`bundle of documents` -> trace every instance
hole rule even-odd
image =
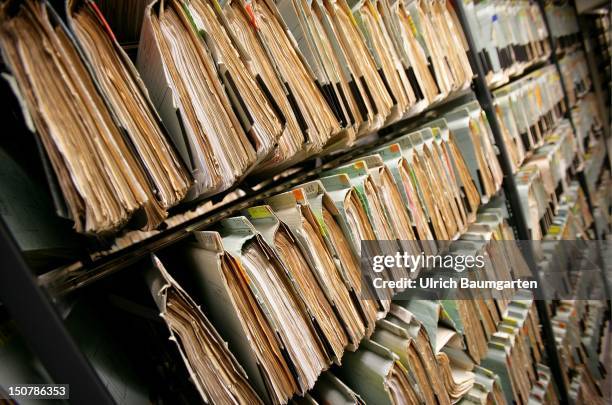
[[[593,217],[588,208],[588,205],[585,197],[584,192],[577,182],[571,182],[568,186],[565,192],[561,195],[557,212],[550,227],[545,237],[546,240],[588,239],[588,230],[593,221]]]
[[[82,50],[103,93],[117,117],[119,123],[126,132],[154,187],[155,193],[163,208],[166,209],[177,204],[186,194],[191,182],[151,102],[135,68],[109,29],[107,24],[93,2],[76,0],[69,2],[68,22]]]
[[[188,11],[188,16],[193,23],[196,30],[204,40],[213,59],[225,88],[246,132],[256,147],[258,158],[267,158],[276,142],[282,130],[281,118],[273,100],[268,98],[269,90],[256,81],[256,77],[246,69],[247,59],[246,55],[240,53],[241,49],[236,42],[227,27],[216,2],[207,2],[203,0],[188,3],[185,7]]]
[[[450,403],[449,394],[446,390],[443,371],[439,366],[437,361],[433,339],[437,330],[438,312],[440,308],[439,304],[434,301],[427,301],[398,301],[397,304],[392,304],[390,312],[386,319],[380,321],[372,338],[376,342],[392,350],[399,358],[408,371],[411,380],[419,396],[420,402],[429,403]],[[422,304],[417,308],[412,308],[411,303]],[[422,323],[417,317],[417,313],[423,321],[428,323]]]
[[[475,366],[474,368],[475,382],[473,387],[459,402],[459,404],[466,405],[476,404],[481,405],[494,404],[503,405],[507,403],[501,387],[500,377],[492,371],[480,366]]]
[[[548,34],[544,19],[537,4],[525,0],[512,2],[484,1],[480,2],[464,1],[466,12],[470,29],[478,50],[478,56],[486,74],[488,84],[495,87],[508,82],[511,77],[522,74],[525,69],[534,64],[547,59],[550,54],[550,48],[548,40]]]
[[[249,403],[258,404],[263,402],[250,386],[245,373],[213,326],[199,307],[166,270],[157,257],[153,256],[151,266],[145,274],[154,299],[159,309],[161,317],[166,324],[170,333],[170,340],[175,342],[187,369],[191,380],[205,403]]]
[[[404,206],[400,208],[405,212],[393,212],[388,209],[394,209],[398,206],[388,207],[378,181],[377,170],[374,168],[370,169],[364,160],[358,160],[353,163],[341,166],[328,172],[323,173],[322,182],[325,188],[329,187],[334,190],[334,183],[338,179],[333,175],[342,174],[348,175],[349,181],[344,190],[354,189],[358,194],[358,200],[363,212],[370,224],[369,228],[373,229],[373,237],[359,239],[355,241],[370,240],[389,241],[383,244],[382,248],[392,255],[400,248],[399,242],[401,238],[396,235],[397,227],[393,225],[395,215],[404,215],[404,223],[407,216]],[[403,269],[392,268],[393,275],[396,279],[409,276]],[[403,229],[402,232],[409,232],[409,229]],[[415,239],[413,237],[407,241]]]
[[[320,281],[325,279],[318,275],[313,267],[309,266],[308,261],[302,252],[296,239],[288,227],[280,221],[269,206],[255,206],[247,209],[245,213],[249,220],[266,241],[276,252],[286,266],[289,273],[293,278],[296,290],[304,298],[304,302],[311,318],[319,333],[321,340],[328,344],[335,362],[340,362],[345,348],[348,344],[348,337],[342,321],[338,316],[339,311],[335,309],[334,300],[329,298],[327,287]]]
[[[462,349],[462,344],[457,333],[453,330],[443,326],[438,327],[435,352],[437,360],[447,392],[452,403],[456,403],[462,398],[473,388],[475,381],[475,376],[473,372],[473,363],[465,360],[465,356],[462,356],[462,352],[458,351]]]
[[[160,155],[141,157],[147,151],[137,149],[151,142],[159,147],[166,145],[163,133],[144,96],[140,97],[142,110],[129,113],[150,121],[146,132],[132,132],[133,127],[123,131],[124,123],[111,107],[117,100],[117,90],[105,88],[109,78],[98,79],[59,17],[47,3],[40,1],[26,3],[4,3],[0,12],[1,35],[0,44],[5,63],[10,72],[5,77],[19,101],[27,127],[33,132],[42,152],[42,160],[59,214],[73,220],[77,232],[99,233],[113,231],[126,223],[134,213],[142,208],[145,216],[134,224],[145,229],[153,229],[167,216],[164,208],[155,196],[157,187],[164,183],[166,187],[158,192],[166,208],[180,199],[189,181],[175,156],[168,154],[165,158],[176,182],[175,187],[168,186],[170,179],[163,179],[156,170],[161,170]],[[139,94],[132,94],[129,100],[137,102]],[[129,83],[138,79],[134,76],[125,78]],[[130,69],[129,64],[123,64],[122,69]],[[114,43],[106,43],[111,49]],[[150,179],[157,175],[156,181]]]
[[[377,6],[403,65],[416,97],[422,107],[415,107],[416,111],[442,98],[439,87],[435,78],[423,39],[423,32],[418,30],[412,13],[408,7],[408,3],[400,2],[393,2],[387,0],[377,2]],[[459,27],[454,20],[453,28]],[[463,32],[460,36],[463,40]],[[452,15],[456,16],[452,10]]]
[[[353,1],[349,2],[357,26],[367,47],[371,52],[376,69],[379,73],[393,101],[393,109],[387,120],[392,122],[403,116],[416,101],[416,97],[406,73],[402,66],[398,55],[391,40],[388,30],[381,17],[374,2],[366,1]]]
[[[531,151],[541,145],[548,133],[556,128],[566,111],[564,104],[563,93],[559,75],[554,66],[551,65],[540,69],[519,80],[499,89],[494,92],[497,116],[502,128],[502,133],[513,164],[513,172],[519,168],[527,151]]]
[[[582,50],[578,50],[564,56],[563,58],[559,60],[559,65],[566,88],[570,106],[570,108],[574,107],[580,98],[581,98],[590,90],[592,84],[585,55]]]
[[[542,364],[538,364],[537,367],[538,378],[531,391],[529,399],[529,404],[548,404],[555,405],[559,403],[557,397],[554,384],[552,382],[552,374],[550,369],[546,366]]]
[[[573,121],[576,128],[576,133],[578,140],[578,144],[579,148],[582,153],[588,152],[592,147],[599,147],[599,140],[603,123],[594,92],[589,92],[577,102],[571,112]]]
[[[603,378],[602,368],[599,362],[600,348],[586,345],[589,340],[589,334],[599,335],[605,326],[604,322],[596,322],[588,329],[584,328],[593,314],[598,319],[601,315],[601,304],[606,301],[591,300],[561,300],[556,313],[552,321],[553,330],[558,350],[564,361],[564,377],[569,387],[570,397],[578,395],[585,395],[590,397],[597,403],[602,403],[603,397],[597,381]],[[588,280],[584,285],[585,289],[590,290],[594,288],[593,283],[598,285],[600,280]],[[574,280],[574,287],[584,283]],[[585,294],[578,291],[579,296]]]
[[[570,51],[578,47],[580,40],[580,30],[574,7],[568,4],[562,4],[548,3],[545,8],[547,17],[549,21],[551,34],[556,40],[558,49],[555,51]]]
[[[359,395],[352,390],[343,382],[333,374],[327,371],[321,374],[314,388],[309,393],[310,395],[317,404],[332,404],[341,403],[359,405],[365,405],[365,403]]]
[[[416,132],[405,135],[393,140],[391,144],[377,150],[394,176],[398,189],[410,214],[411,222],[422,242],[422,249],[433,250],[433,246],[423,246],[427,240],[435,239],[449,241],[461,234],[473,220],[480,198],[468,171],[464,157],[459,151],[454,133],[450,131],[444,120],[439,120]]]
[[[491,131],[484,112],[480,107],[478,103],[473,101],[445,115],[448,127],[453,134],[458,149],[467,165],[472,181],[476,184],[482,203],[486,203],[500,189],[503,177],[495,152]]]
[[[523,166],[515,176],[515,180],[517,185],[517,189],[523,210],[525,212],[527,224],[529,229],[532,240],[540,240],[547,232],[548,228],[551,224],[553,215],[551,203],[551,196],[547,194],[539,167],[535,165]]]
[[[209,195],[226,189],[245,174],[255,162],[269,156],[281,130],[280,121],[264,98],[257,98],[244,88],[255,91],[254,80],[245,68],[231,65],[239,62],[234,49],[222,50],[210,41],[214,34],[203,30],[202,20],[194,7],[183,7],[183,3],[177,1],[152,3],[146,8],[138,55],[138,68],[153,100],[177,147],[188,164],[195,181],[189,197]],[[225,52],[234,55],[234,60],[223,61]],[[217,32],[222,38],[224,32]]]
[[[452,92],[467,88],[471,82],[472,72],[466,53],[465,39],[461,31],[459,23],[449,2],[441,1],[426,2],[420,1],[409,1],[404,3],[404,7],[409,14],[412,22],[414,35],[420,44],[429,64],[429,68],[436,82],[439,91],[443,99]]]
[[[589,403],[599,405],[603,405],[607,402],[599,387],[596,384],[593,378],[586,367],[579,368],[577,373],[572,380],[569,389],[569,393],[570,397],[574,403]]]
[[[537,379],[537,372],[536,365],[540,362],[542,346],[541,340],[539,336],[537,319],[534,319],[534,301],[528,291],[520,291],[510,304],[503,320],[489,342],[487,354],[481,363],[482,366],[494,372],[499,376],[502,389],[508,403],[515,401],[521,403],[527,403],[530,394],[531,388]],[[524,365],[520,370],[516,366],[512,366],[518,364]]]
[[[278,144],[269,160],[262,162],[254,170],[261,173],[271,170],[279,170],[306,157],[313,145],[312,141],[306,138],[309,134],[301,112],[286,81],[279,73],[276,62],[272,59],[268,50],[261,41],[257,25],[253,24],[252,16],[240,1],[227,1],[223,7],[223,15],[225,19],[227,32],[233,35],[237,49],[241,49],[247,68],[251,70],[255,79],[268,89],[272,104],[278,108],[279,115],[285,124],[283,132],[278,140]]]
[[[568,172],[572,166],[577,151],[575,138],[570,123],[564,120],[545,140],[546,144],[536,150],[534,154],[526,160],[525,166],[533,165],[538,167],[546,194],[555,209],[558,203],[558,198],[562,190],[567,189],[567,183],[566,178]]]
[[[293,35],[296,39],[301,52],[305,57],[330,105],[334,110],[336,116],[343,127],[350,128],[359,135],[364,135],[380,126],[381,120],[375,122],[373,109],[377,108],[366,97],[371,88],[375,89],[374,95],[384,89],[380,86],[381,82],[376,78],[371,59],[364,59],[362,65],[355,65],[355,60],[350,54],[352,50],[346,48],[347,43],[342,31],[334,29],[332,17],[333,13],[328,12],[326,6],[323,2],[309,2],[287,0],[278,3],[279,10]],[[359,49],[365,48],[360,37],[356,36],[354,38]]]
[[[420,402],[414,387],[409,378],[407,370],[400,360],[399,356],[387,348],[373,341],[365,340],[357,352],[349,353],[345,356],[343,367],[338,370],[337,376],[362,398],[366,403],[379,404],[395,404],[402,403],[415,404]]]
[[[466,347],[463,338],[451,316],[439,301],[431,300],[414,300],[402,306],[411,310],[415,319],[411,320],[412,327],[408,330],[414,333],[414,327],[418,325],[420,320],[429,338],[430,345],[434,352],[437,363],[438,373],[442,380],[450,401],[454,404],[473,387],[475,380],[472,372],[474,364],[465,351]],[[392,315],[401,317],[402,313],[406,314],[402,307],[394,307]],[[442,398],[438,397],[441,403],[448,402],[443,394]],[[418,337],[415,341],[418,348],[421,341]]]
[[[371,334],[376,317],[376,307],[372,306],[372,301],[361,298],[361,276],[357,261],[345,240],[338,240],[336,231],[331,236],[329,226],[333,215],[337,212],[331,201],[325,198],[325,202],[317,200],[315,195],[312,207],[304,189],[299,188],[295,190],[277,195],[266,200],[279,218],[289,226],[310,263],[340,318],[348,335],[351,349],[355,350],[364,335]],[[325,222],[322,204],[327,206],[329,221]],[[340,249],[344,259],[349,261],[340,263]],[[339,226],[335,223],[334,228]]]
[[[487,337],[485,329],[480,319],[481,313],[484,314],[492,309],[482,300],[467,295],[455,300],[445,300],[441,302],[444,309],[449,315],[452,320],[457,331],[461,334],[465,347],[467,353],[474,363],[479,364],[487,352]]]
[[[313,386],[318,376],[331,363],[331,355],[321,341],[305,304],[305,299],[297,288],[284,263],[244,216],[223,220],[218,227],[219,232],[213,231],[195,233],[196,241],[182,246],[172,258],[175,262],[173,268],[182,270],[195,292],[194,296],[207,312],[222,336],[229,341],[230,348],[241,362],[259,395],[274,403],[284,403],[295,393],[303,393]]]
[[[418,189],[419,184],[414,175],[414,169],[408,162],[403,153],[404,151],[399,143],[394,143],[376,150],[393,176],[397,185],[397,188],[401,196],[402,202],[410,217],[410,222],[414,235],[421,240],[421,249],[425,252],[430,253],[436,251],[436,247],[430,227],[431,223],[429,218],[425,213],[424,197],[421,190]],[[408,150],[405,151],[409,154]]]
[[[394,101],[382,77],[377,70],[377,65],[356,23],[354,15],[345,0],[332,0],[323,2],[321,9],[321,18],[325,18],[330,40],[336,37],[337,47],[335,52],[340,55],[344,54],[351,76],[349,84],[352,89],[353,96],[360,107],[360,114],[363,121],[367,120],[371,131],[381,127],[386,121],[392,112]]]
[[[258,35],[267,51],[270,58],[275,65],[281,80],[284,80],[291,101],[294,106],[294,110],[301,121],[302,130],[306,132],[309,149],[313,152],[320,152],[324,146],[335,143],[335,136],[345,137],[340,133],[341,127],[333,112],[316,83],[315,77],[297,46],[295,39],[287,27],[274,3],[269,0],[258,0],[250,3],[248,7],[244,6],[251,22],[258,29]],[[235,12],[239,12],[237,3],[234,7]]]
[[[431,227],[435,239],[442,240],[451,240],[466,228],[468,220],[468,213],[461,197],[460,190],[456,180],[450,170],[450,162],[446,159],[440,146],[434,138],[432,128],[425,128],[420,131],[408,134],[394,140],[400,146],[401,152],[415,178],[412,187],[416,192],[415,197],[420,197],[420,205],[429,215],[425,220]]]

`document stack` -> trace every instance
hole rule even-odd
[[[543,17],[537,4],[529,1],[504,2],[488,1],[476,2],[463,1],[466,10],[470,29],[475,40],[479,58],[487,75],[487,81],[490,86],[497,87],[506,83],[512,78],[522,74],[524,70],[535,64],[547,60],[550,54],[550,47],[548,41],[548,35]]]
[[[586,59],[583,51],[578,50],[564,56],[559,62],[561,73],[566,87],[569,100],[570,108],[574,107],[580,98],[582,98],[591,88],[591,79],[589,73]]]
[[[249,384],[245,373],[205,315],[194,301],[176,282],[163,266],[157,257],[153,257],[151,265],[146,274],[147,280],[154,298],[159,308],[160,315],[167,325],[170,335],[170,339],[175,342],[191,378],[201,396],[203,401],[212,403],[231,402],[238,402],[261,403],[261,400]]]
[[[499,376],[502,389],[507,403],[518,402],[527,403],[529,398],[531,389],[538,380],[538,364],[541,360],[543,348],[538,326],[539,322],[536,315],[534,299],[530,296],[530,292],[522,290],[518,292],[508,307],[501,323],[489,342],[487,355],[482,362],[482,366],[494,372]],[[522,364],[520,369],[512,365]]]
[[[562,356],[564,367],[564,376],[568,384],[570,397],[578,401],[589,401],[600,404],[605,403],[604,395],[595,380],[601,378],[601,370],[597,352],[588,351],[586,346],[582,343],[583,333],[579,323],[585,322],[588,312],[598,312],[602,310],[598,305],[599,301],[561,301],[556,314],[552,321],[558,349]]]
[[[549,21],[551,35],[554,37],[557,44],[557,53],[566,52],[571,52],[579,46],[580,40],[580,30],[576,16],[576,12],[571,4],[563,4],[559,5],[551,2],[545,8],[547,17]]]
[[[71,13],[71,19],[76,35],[72,35],[56,13],[47,3],[37,1],[18,6],[16,12],[10,12],[5,5],[0,16],[3,34],[1,44],[12,87],[19,102],[24,119],[40,147],[47,177],[58,213],[72,220],[76,231],[90,233],[109,233],[124,225],[138,212],[144,214],[135,220],[142,229],[155,229],[167,215],[166,209],[177,203],[185,194],[191,180],[170,144],[132,66],[93,9],[85,6]],[[20,52],[26,42],[29,53]],[[100,38],[93,46],[91,38]],[[53,50],[53,57],[47,52]]]
[[[500,167],[494,150],[491,130],[484,112],[476,102],[471,102],[445,115],[448,127],[455,137],[456,143],[468,166],[472,181],[476,184],[482,203],[486,203],[500,189],[502,181],[502,175]]]
[[[525,77],[499,89],[494,92],[497,116],[502,128],[505,144],[509,152],[515,172],[521,166],[526,156],[542,145],[546,136],[558,125],[566,110],[563,99],[563,93],[559,76],[554,66],[550,65],[534,72]]]

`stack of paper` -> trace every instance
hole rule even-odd
[[[164,209],[176,205],[186,194],[191,182],[160,120],[149,99],[146,91],[132,63],[110,31],[106,22],[96,7],[95,3],[83,1],[70,1],[69,6],[69,23],[103,93],[116,115],[120,124],[126,131],[133,146],[154,187],[156,195]]]
[[[217,64],[201,35],[193,26],[191,13],[178,0],[164,3],[154,2],[146,8],[138,55],[138,67],[151,96],[177,147],[188,164],[196,182],[191,193],[192,197],[215,193],[229,187],[249,169],[259,157],[267,156],[277,133],[263,130],[265,124],[261,122],[262,131],[256,130],[254,118],[246,108],[237,116],[230,97],[224,90],[224,83],[234,83],[227,90],[238,96],[237,79],[226,71],[222,81],[217,74]],[[216,51],[214,56],[221,57]],[[244,100],[239,105],[244,107]]]
[[[257,27],[253,22],[252,17],[243,6],[241,2],[229,1],[224,4],[223,11],[227,26],[227,30],[233,34],[237,48],[241,48],[247,62],[246,67],[250,69],[257,81],[262,83],[262,87],[267,88],[270,96],[279,110],[279,114],[285,122],[285,128],[279,139],[278,144],[269,160],[263,162],[254,170],[260,172],[271,170],[278,170],[306,157],[313,145],[306,137],[308,134],[304,119],[286,82],[278,72],[277,63],[272,59],[268,50],[262,42]]]
[[[559,61],[559,65],[566,88],[570,106],[573,107],[582,96],[591,89],[591,80],[585,55],[582,50],[579,50],[566,55]]]
[[[403,250],[412,254],[420,254],[420,247],[413,232],[408,212],[405,205],[402,200],[400,192],[394,177],[389,169],[384,163],[380,155],[376,154],[357,159],[366,165],[371,176],[377,188],[385,211],[394,236],[398,241]]]
[[[508,403],[515,401],[527,402],[532,387],[537,379],[537,364],[541,361],[542,343],[539,333],[538,321],[535,317],[533,297],[529,291],[519,291],[508,307],[503,320],[490,340],[487,355],[482,361],[481,365],[499,375],[502,389]],[[525,366],[520,370],[513,366],[520,363]]]
[[[372,257],[380,254],[384,251],[393,255],[393,249],[398,247],[394,241],[380,245],[375,241],[379,240],[376,235],[375,224],[371,219],[371,209],[365,195],[361,183],[353,183],[347,174],[341,174],[322,178],[321,182],[338,211],[338,222],[345,236],[349,240],[354,251],[358,257]],[[376,291],[362,290],[362,298],[378,300],[379,308],[386,312],[389,308],[392,291],[385,289]],[[362,241],[370,242],[362,246]],[[364,252],[361,247],[366,248]]]
[[[363,100],[361,114],[364,120],[367,116],[370,130],[376,130],[383,125],[391,113],[394,101],[377,69],[376,63],[358,27],[351,9],[345,0],[328,0],[323,2],[325,8],[324,12],[328,17],[330,28],[334,32],[338,42],[338,47],[346,56],[352,75],[353,82],[352,87],[357,88],[352,92],[357,101]]]
[[[539,168],[533,164],[522,168],[515,176],[515,180],[517,184],[517,188],[523,209],[526,214],[527,224],[529,228],[532,240],[540,240],[547,232],[548,228],[551,224],[553,213],[549,204],[550,200],[547,195]]]
[[[345,348],[348,344],[348,337],[344,329],[343,323],[338,317],[338,313],[328,297],[327,289],[318,275],[309,265],[307,260],[300,248],[298,242],[291,232],[287,225],[280,221],[269,206],[258,206],[247,209],[245,214],[249,220],[266,241],[276,252],[285,265],[294,282],[297,292],[303,297],[306,307],[322,341],[326,342],[336,363],[340,362]]]
[[[341,174],[345,174],[349,176],[350,185],[358,194],[359,198],[359,202],[374,233],[373,237],[365,239],[355,239],[358,240],[373,240],[386,241],[381,244],[382,249],[387,254],[394,255],[400,248],[399,242],[401,239],[395,234],[395,230],[392,224],[394,216],[399,214],[390,211],[383,198],[383,192],[375,179],[376,169],[371,173],[365,161],[360,160],[337,168],[323,174],[322,182],[326,188],[329,183],[332,189],[335,179],[329,175]],[[397,268],[393,268],[391,277],[396,280],[410,275],[403,269]]]
[[[165,142],[144,96],[140,99],[143,104],[140,112],[134,111],[134,115],[151,121],[147,131],[153,128],[153,133],[122,132],[123,123],[112,110],[103,85],[97,81],[66,28],[56,13],[45,2],[36,1],[25,4],[5,3],[0,14],[1,35],[0,44],[5,63],[9,71],[6,77],[19,101],[25,122],[43,151],[44,164],[59,214],[73,220],[75,229],[80,232],[102,233],[112,231],[125,224],[136,211],[143,207],[146,218],[137,223],[145,229],[154,229],[167,215],[154,193],[156,186],[169,179],[157,178],[157,184],[150,180],[148,170],[153,170],[159,156],[141,159],[134,149],[131,137],[150,136],[153,142],[161,146]],[[169,163],[177,181],[175,190],[168,186],[164,197],[167,207],[179,199],[189,181],[182,171],[178,162],[168,155]],[[138,146],[142,146],[150,141],[139,140]],[[139,100],[133,93],[131,101]],[[156,129],[158,138],[154,141]]]
[[[414,27],[413,32],[425,55],[429,64],[429,69],[435,79],[439,91],[443,99],[451,92],[468,87],[473,74],[466,55],[464,45],[461,40],[464,35],[458,31],[457,20],[452,18],[447,7],[450,3],[439,1],[430,2],[414,1],[404,2],[404,6],[409,15]]]
[[[268,90],[260,86],[251,72],[246,69],[248,59],[239,53],[240,49],[227,27],[216,2],[200,0],[188,3],[185,7],[195,28],[206,44],[212,56],[227,93],[230,98],[245,131],[254,144],[258,155],[258,159],[264,159],[269,156],[282,130],[282,125],[278,112],[274,107],[274,101],[267,98]]]
[[[320,372],[328,367],[331,359],[320,339],[300,293],[286,267],[275,252],[252,226],[244,216],[223,220],[218,229],[220,233],[214,231],[196,232],[196,242],[184,245],[174,257],[176,269],[184,269],[198,300],[206,310],[223,337],[229,341],[230,348],[241,362],[259,395],[275,403],[285,403],[295,392],[303,393],[313,386]]]
[[[429,254],[436,251],[436,244],[432,233],[430,229],[429,220],[424,207],[421,202],[421,190],[417,190],[418,184],[414,175],[414,170],[403,155],[403,151],[399,143],[394,143],[376,150],[383,160],[388,169],[392,174],[394,178],[404,206],[407,210],[413,231],[420,241],[421,249],[425,252]]]
[[[331,373],[326,371],[321,374],[315,386],[309,393],[316,402],[322,404],[328,404],[365,405],[365,403],[358,394],[357,394],[338,378]]]
[[[548,66],[534,72],[523,78],[499,89],[494,92],[497,114],[504,133],[504,141],[510,152],[514,167],[514,172],[519,167],[525,155],[525,151],[530,151],[542,145],[545,138],[561,124],[566,108],[559,74],[554,66]]]
[[[579,46],[580,38],[580,30],[575,10],[567,4],[560,4],[550,3],[546,5],[546,12],[550,25],[551,35],[555,38],[558,45],[557,52],[562,51],[570,51]]]
[[[318,152],[329,143],[333,144],[335,141],[334,137],[340,133],[340,126],[331,108],[326,101],[316,84],[314,75],[308,66],[296,45],[294,38],[282,19],[275,5],[270,0],[258,0],[251,3],[245,10],[251,17],[252,23],[258,28],[258,34],[267,50],[270,58],[274,61],[279,75],[285,82],[289,92],[292,96],[295,108],[303,121],[303,129],[307,134],[308,141],[311,145],[312,151]]]
[[[452,403],[456,403],[470,391],[474,385],[475,381],[475,376],[473,372],[473,363],[469,361],[465,361],[465,357],[461,351],[462,347],[462,343],[460,337],[453,329],[443,326],[438,326],[436,337],[436,357],[444,382],[447,391]]]
[[[374,3],[369,0],[349,2],[356,23],[367,47],[372,54],[376,69],[380,75],[387,90],[393,101],[393,109],[387,121],[392,122],[402,117],[416,102],[416,97],[405,71],[402,67],[399,57],[392,42],[388,31]]]
[[[599,147],[599,140],[603,123],[594,92],[590,92],[580,99],[572,110],[572,119],[575,125],[580,149],[584,152],[588,152],[590,149]]]
[[[187,369],[191,380],[205,403],[263,403],[249,384],[245,372],[228,349],[226,344],[209,321],[200,308],[172,277],[166,270],[157,257],[153,256],[151,266],[145,274],[152,293],[160,311],[160,315],[166,324],[170,333],[170,339],[175,342]]]
[[[480,202],[480,197],[471,177],[463,156],[456,145],[454,134],[450,132],[445,120],[437,120],[422,130],[397,138],[390,144],[375,151],[383,160],[394,180],[404,205],[409,214],[413,232],[421,241],[421,249],[431,251],[436,248],[427,242],[434,238],[440,240],[451,240],[466,230],[469,225],[475,218],[475,212]],[[367,165],[372,165],[375,159],[370,157]]]
[[[293,35],[296,39],[300,50],[304,56],[315,76],[317,82],[338,120],[347,133],[362,135],[370,132],[370,125],[365,98],[366,94],[361,92],[361,83],[355,82],[355,74],[354,69],[342,48],[341,42],[334,31],[330,16],[327,12],[322,1],[310,3],[296,0],[287,0],[278,3],[279,10]]]
[[[602,393],[600,388],[596,384],[588,369],[584,367],[580,367],[577,373],[572,380],[569,390],[570,397],[574,403],[587,403],[599,405],[603,405],[607,402]]]
[[[504,2],[478,2],[464,1],[468,17],[468,21],[479,52],[478,56],[487,75],[487,80],[490,85],[498,86],[509,81],[511,77],[522,74],[525,69],[536,63],[547,59],[550,54],[550,47],[547,38],[548,34],[544,19],[537,4],[528,1]]]
[[[483,203],[496,194],[500,188],[503,176],[493,148],[492,134],[484,113],[480,108],[477,102],[472,102],[450,113],[445,116],[449,129],[453,133],[456,145],[468,166],[471,178],[477,187]]]
[[[362,303],[351,283],[352,278],[349,278],[342,267],[337,265],[333,248],[325,237],[327,230],[317,219],[301,188],[269,198],[266,201],[281,220],[289,226],[311,266],[315,271],[320,282],[330,301],[335,308],[348,336],[351,350],[355,350],[369,328],[371,334],[371,327],[368,327],[368,321],[371,316],[366,317],[360,316]]]
[[[431,339],[438,336],[433,334],[437,329],[438,312],[441,308],[435,301],[398,301],[397,304],[392,304],[387,320],[381,321],[373,337],[376,342],[388,347],[396,353],[409,372],[419,394],[421,402],[449,404],[450,400],[444,380],[443,370],[438,365],[435,349],[435,343]],[[417,309],[412,305],[417,304]]]
[[[403,403],[412,404],[419,403],[419,398],[408,376],[408,372],[395,353],[375,342],[366,340],[360,346],[358,352],[348,353],[345,357],[343,366],[337,373],[338,377],[360,396],[366,403],[379,404],[399,404]]]
[[[501,387],[500,379],[498,375],[487,369],[479,366],[474,366],[475,381],[474,386],[462,399],[459,403],[463,405],[469,405],[473,404],[484,405],[494,404],[499,405],[503,405],[507,403]]]
[[[394,2],[386,0],[377,2],[380,12],[391,37],[394,42],[397,52],[402,61],[406,70],[406,74],[411,83],[416,99],[422,103],[423,107],[436,101],[441,98],[439,88],[434,78],[426,52],[423,46],[422,36],[417,29],[410,11],[406,3],[399,1]]]
[[[333,255],[335,261],[339,267],[346,283],[352,292],[353,299],[358,298],[358,304],[367,329],[366,333],[368,337],[373,330],[378,315],[376,309],[383,309],[378,307],[363,286],[364,276],[361,269],[358,250],[350,239],[351,233],[346,231],[351,227],[344,216],[340,212],[320,181],[314,181],[300,185],[297,189],[304,191],[301,195],[294,190],[294,194],[300,204],[308,203],[318,223],[326,243]]]
[[[528,403],[533,405],[542,404],[548,404],[555,405],[559,403],[557,397],[554,384],[552,382],[552,374],[550,369],[546,366],[542,364],[537,364],[538,379],[531,391]]]

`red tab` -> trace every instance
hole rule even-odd
[[[113,41],[117,42],[116,38],[111,28],[108,24],[95,2],[94,2],[89,1],[88,4],[92,9],[93,11],[97,16],[109,35],[112,39]]]
[[[250,18],[251,21],[250,21],[253,26],[257,29],[258,29],[255,17],[251,4],[247,4],[245,7],[245,9]]]

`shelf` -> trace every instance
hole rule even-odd
[[[55,269],[39,276],[38,281],[54,298],[67,294],[90,284],[139,261],[151,253],[173,244],[189,236],[193,231],[203,229],[227,217],[238,214],[242,210],[264,199],[316,178],[318,174],[351,160],[377,147],[410,130],[418,127],[435,118],[456,105],[465,102],[474,97],[470,88],[451,94],[445,99],[428,107],[423,111],[407,117],[379,131],[375,138],[367,143],[344,153],[321,157],[315,161],[303,162],[287,170],[291,174],[285,175],[277,175],[273,180],[269,180],[247,187],[242,183],[230,190],[202,201],[195,207],[191,205],[194,216],[166,229],[152,233],[133,231],[123,236],[126,246],[107,251],[94,251],[86,258],[66,266]],[[185,216],[190,212],[184,210],[179,214],[166,220],[171,222],[181,215]],[[136,241],[130,242],[130,233]],[[296,166],[302,170],[295,171]]]

